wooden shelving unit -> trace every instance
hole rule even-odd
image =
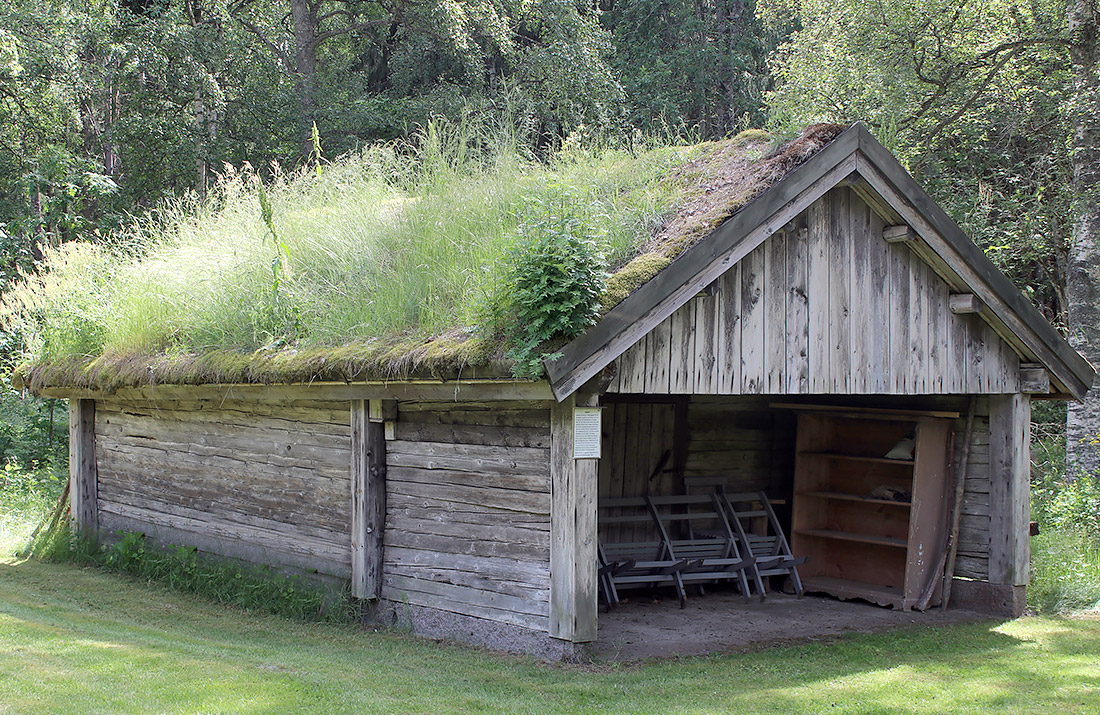
[[[807,591],[827,593],[843,599],[857,598],[908,610],[920,601],[921,595],[932,582],[943,552],[946,524],[947,458],[950,421],[946,416],[909,414],[886,419],[877,414],[862,415],[857,408],[842,408],[835,411],[816,409],[799,412],[791,546],[795,555],[809,557],[799,571]],[[907,435],[916,441],[912,459],[889,459],[884,455]],[[934,586],[932,606],[939,602],[939,585]]]

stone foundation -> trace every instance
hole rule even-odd
[[[548,661],[563,662],[586,662],[591,660],[591,644],[575,643],[550,637],[547,632],[436,609],[389,601],[382,601],[364,614],[364,620],[402,630],[427,638],[448,640],[480,646],[497,651],[529,655]]]
[[[950,607],[971,610],[996,616],[1017,617],[1023,615],[1026,609],[1026,586],[1018,586],[999,584],[955,578],[952,583],[951,600]]]

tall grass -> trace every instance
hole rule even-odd
[[[528,225],[553,208],[567,205],[608,268],[620,264],[648,239],[657,220],[674,202],[676,189],[660,178],[687,159],[685,151],[667,147],[566,149],[537,161],[511,129],[438,120],[409,140],[373,146],[353,156],[287,176],[274,167],[261,188],[259,173],[250,167],[227,168],[209,201],[179,201],[139,221],[105,245],[69,244],[49,253],[43,273],[28,277],[4,299],[3,318],[23,333],[31,359],[47,363],[98,355],[181,353],[218,349],[253,350],[293,343],[304,348],[397,336],[435,336],[505,314],[507,261]],[[270,202],[273,236],[261,213],[261,190]]]
[[[11,555],[26,548],[35,527],[48,517],[50,509],[54,504],[62,490],[67,476],[61,469],[51,466],[26,466],[13,459],[8,461],[0,471],[0,555]]]

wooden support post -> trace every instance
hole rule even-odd
[[[1025,394],[1007,394],[990,396],[990,448],[989,457],[990,479],[990,530],[989,581],[994,584],[1021,586],[1028,583],[1029,549],[1030,442],[1030,397]]]
[[[1050,375],[1046,369],[1041,364],[1031,363],[1021,363],[1019,371],[1020,391],[1024,393],[1047,394],[1050,392]]]
[[[95,538],[98,529],[97,466],[95,452],[95,401],[90,399],[70,399],[69,404],[69,459],[71,514],[75,528],[88,537]]]
[[[573,407],[596,406],[596,397],[572,395],[551,409],[551,537],[550,570],[550,617],[549,632],[552,637],[578,643],[595,641],[597,626],[597,576],[596,521],[598,486],[598,459],[573,459]]]
[[[351,415],[351,585],[352,597],[374,599],[380,596],[382,577],[383,537],[386,509],[386,459],[383,417],[384,408],[381,400],[351,400]]]

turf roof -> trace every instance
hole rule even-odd
[[[428,335],[411,331],[380,334],[347,334],[346,339],[325,345],[269,345],[255,351],[223,346],[200,350],[116,351],[108,347],[94,354],[33,358],[19,369],[18,376],[27,387],[36,392],[46,388],[109,390],[153,384],[262,384],[383,379],[399,380],[412,377],[511,376],[511,366],[505,358],[502,336],[470,324],[456,324]],[[816,125],[808,126],[798,137],[780,146],[765,132],[750,131],[729,140],[700,145],[680,155],[688,158],[659,179],[674,187],[676,200],[653,231],[635,241],[633,250],[610,267],[600,311],[605,313],[799,165],[809,159],[843,131],[846,125]]]

